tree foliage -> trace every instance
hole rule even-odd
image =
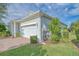
[[[6,30],[6,28],[4,24],[2,23],[0,23],[0,32],[2,32]]]
[[[10,32],[3,23],[0,23],[0,38],[6,37],[10,35]]]
[[[7,8],[7,4],[5,3],[0,3],[0,20],[5,17],[6,12]]]
[[[58,18],[54,18],[54,20],[53,18],[49,24],[49,30],[51,34],[51,39],[55,41],[59,41],[61,37],[61,31],[60,22]]]
[[[62,37],[62,41],[66,42],[70,41],[69,38],[69,32],[67,28],[65,28],[60,30],[63,30],[62,35],[63,33]]]
[[[7,13],[7,4],[5,3],[0,3],[0,38],[3,37],[11,35],[10,34],[10,32],[6,27],[3,21],[2,22],[2,18],[5,18]]]
[[[75,21],[77,22],[72,23],[70,29],[71,27],[71,31],[75,31],[75,34],[78,41],[79,39],[79,20]]]

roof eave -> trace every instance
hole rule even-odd
[[[53,17],[48,15],[45,13],[41,11],[37,11],[31,14],[26,17],[25,17],[20,20],[16,20],[16,22],[21,22],[26,21],[24,20],[32,17],[32,16],[36,17],[37,15],[37,17],[41,16],[39,17],[44,16],[50,19],[54,18]]]

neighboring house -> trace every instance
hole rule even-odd
[[[48,25],[50,21],[52,18],[52,17],[40,11],[36,11],[38,12],[35,12],[20,20],[14,20],[10,22],[10,26],[11,28],[10,29],[12,33],[13,36],[16,37],[16,33],[19,32],[23,38],[24,37],[30,38],[30,36],[32,36],[36,35],[38,39],[38,41],[39,43],[44,41],[45,38],[46,40],[46,36],[49,31],[48,30]]]

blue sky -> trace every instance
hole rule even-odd
[[[79,20],[79,4],[75,3],[77,4],[72,3],[74,4],[69,3],[71,4],[67,3],[49,3],[51,4],[47,3],[42,3],[44,4],[40,3],[42,4],[38,3],[34,3],[36,4],[31,3],[27,4],[28,3],[24,4],[26,3],[22,4],[17,4],[19,3],[15,4],[9,4],[8,7],[8,14],[6,18],[7,19],[3,19],[5,20],[3,21],[8,20],[7,22],[9,22],[11,20],[15,19],[19,19],[28,15],[28,12],[32,11],[36,12],[34,11],[41,10],[46,13],[50,15],[51,16],[59,18],[60,20],[61,21],[66,24],[69,25],[73,22],[77,20],[78,18]]]

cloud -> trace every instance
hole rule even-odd
[[[48,5],[48,9],[52,9],[52,6]]]
[[[28,5],[20,4],[10,4],[8,7],[8,12],[7,10],[8,16],[9,17],[12,17],[13,20],[15,17],[17,20],[18,16],[20,18],[26,15],[28,12],[27,12],[29,8],[28,9]],[[11,19],[11,18],[10,18],[10,19]]]
[[[76,8],[71,9],[69,12],[70,15],[74,16],[79,15],[79,4],[75,4],[74,7]]]
[[[41,10],[50,15],[54,17],[57,17],[62,21],[67,23],[69,19],[69,17],[73,16],[74,15],[79,15],[79,4],[75,4],[63,3],[36,3],[32,4],[34,3],[31,3],[27,4],[11,4],[8,9],[10,9],[8,11],[9,15],[9,19],[15,19],[16,17],[16,19],[20,17],[21,19],[21,16],[26,16],[29,10],[36,11],[40,9]],[[74,7],[76,8],[73,8]]]
[[[64,8],[64,11],[67,12],[69,10],[66,6],[66,8]]]
[[[40,7],[40,4],[39,3],[35,3],[36,6],[39,7]]]
[[[75,8],[69,11],[69,14],[74,16],[75,15],[79,15],[79,7]]]
[[[79,7],[79,3],[73,5],[76,7]]]
[[[64,6],[69,5],[68,3],[56,3],[56,5]]]

